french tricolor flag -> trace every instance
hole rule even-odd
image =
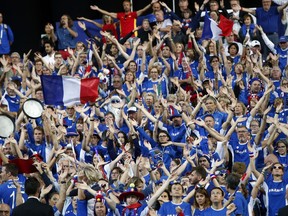
[[[228,36],[231,34],[233,27],[233,21],[230,20],[225,17],[221,14],[220,13],[220,17],[219,24],[212,19],[211,19],[206,10],[204,19],[204,23],[202,35],[202,39],[206,40],[208,39],[219,40],[220,36]]]
[[[95,102],[98,96],[98,90],[99,78],[95,78],[79,79],[73,77],[65,76],[59,76],[41,75],[41,83],[43,91],[44,101],[45,105],[52,105],[71,106],[77,104],[84,104],[88,102]]]

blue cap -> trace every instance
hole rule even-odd
[[[79,135],[75,127],[71,127],[70,129],[68,126],[67,131],[66,137],[71,136],[78,136]]]
[[[158,185],[162,183],[169,178],[166,176],[161,176],[160,179],[155,182],[156,185]]]
[[[178,110],[173,107],[170,107],[169,111],[170,115],[170,120],[171,120],[175,117],[182,117],[182,116],[179,112]]]
[[[279,39],[279,43],[287,42],[288,41],[286,36],[281,36]]]

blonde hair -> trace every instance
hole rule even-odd
[[[175,103],[177,102],[177,96],[174,94],[169,94],[167,97],[167,102],[172,101]]]
[[[82,168],[80,172],[82,172],[85,176],[87,179],[87,184],[92,184],[99,181],[101,175],[97,169],[96,171],[96,169],[93,165],[89,164],[85,164]]]

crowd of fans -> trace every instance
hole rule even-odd
[[[189,5],[187,0],[179,0],[180,14],[176,14],[163,2],[153,0],[143,9],[131,13],[131,4],[129,0],[123,0],[123,12],[112,13],[92,4],[89,8],[103,14],[103,23],[78,16],[78,24],[87,37],[87,43],[78,41],[76,24],[68,14],[64,14],[57,29],[48,23],[41,41],[42,45],[36,53],[29,52],[22,57],[16,52],[9,53],[14,39],[13,32],[0,15],[0,60],[1,64],[0,73],[1,93],[0,114],[11,117],[15,122],[15,132],[8,137],[1,138],[0,214],[26,215],[20,207],[28,199],[35,197],[53,208],[53,214],[66,216],[79,215],[132,215],[188,216],[225,215],[287,215],[286,201],[286,189],[288,185],[288,124],[288,96],[288,38],[286,10],[288,1],[272,0],[262,0],[262,7],[254,9],[243,8],[238,0],[229,0],[231,9],[227,11],[223,0],[204,0],[202,4]],[[64,107],[52,104],[45,104],[40,75],[70,76],[80,79],[99,77],[99,96],[96,101]],[[219,24],[221,15],[234,21],[232,32],[216,41],[210,38],[203,37],[203,15],[207,9],[210,18]],[[34,119],[24,114],[22,105],[29,98],[35,98],[43,103],[44,109],[41,117]],[[25,172],[12,162],[16,159],[33,160],[33,172]],[[101,29],[101,38],[97,37],[86,27],[89,22]],[[31,184],[36,181],[40,183],[42,191],[31,193]],[[141,19],[142,26],[135,25],[137,19]],[[152,7],[153,13],[145,14]]]

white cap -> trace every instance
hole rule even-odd
[[[127,112],[137,112],[137,108],[135,107],[130,107]]]
[[[250,47],[254,47],[258,45],[259,46],[261,47],[261,45],[259,41],[258,40],[254,40],[250,42]]]

